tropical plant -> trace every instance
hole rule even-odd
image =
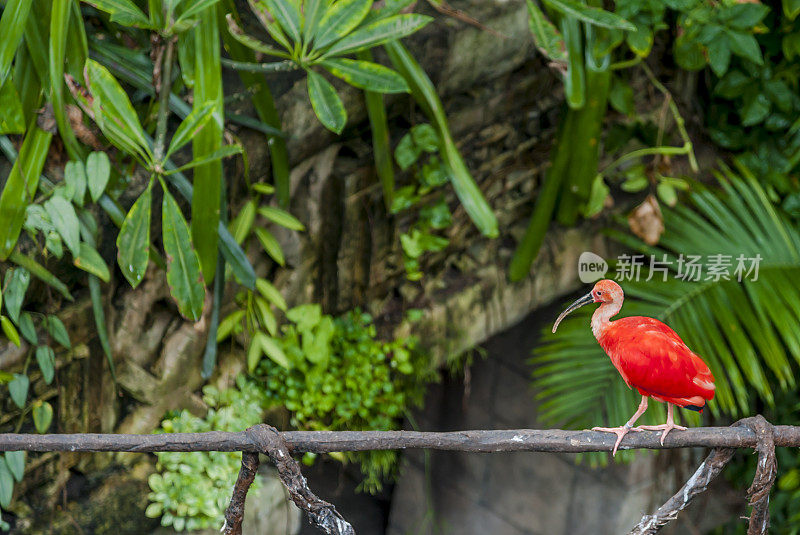
[[[149,497],[151,502],[146,511],[146,516],[153,518],[161,517],[161,526],[170,526],[177,531],[216,528],[223,524],[225,510],[230,498],[230,488],[235,480],[241,461],[241,455],[235,452],[161,452],[157,454],[157,472],[149,476],[148,481],[151,490]],[[167,416],[161,423],[160,433],[221,431],[237,432],[261,422],[266,403],[265,395],[260,387],[243,376],[237,376],[236,386],[221,391],[210,385],[203,387],[203,400],[209,408],[205,416],[201,418],[185,410]]]
[[[688,196],[688,204],[664,209],[665,231],[658,246],[652,247],[622,231],[611,231],[613,238],[658,262],[641,268],[641,281],[621,281],[627,297],[622,314],[653,316],[669,324],[709,365],[716,378],[716,396],[708,405],[711,416],[735,418],[747,413],[756,399],[771,407],[775,402],[775,390],[785,391],[795,387],[800,361],[800,335],[795,327],[800,319],[800,292],[794,281],[800,276],[800,231],[768,197],[763,187],[748,169],[739,165],[738,175],[726,168],[717,175],[721,189],[695,191]],[[545,422],[588,428],[601,422],[623,422],[636,402],[636,393],[628,389],[595,341],[588,325],[589,310],[563,323],[556,336],[546,331],[542,343],[533,351],[534,383],[541,401],[540,416]],[[729,276],[703,275],[699,281],[687,276],[689,255],[728,262]],[[650,419],[663,419],[662,408],[644,415]],[[755,274],[752,259],[757,259]]]

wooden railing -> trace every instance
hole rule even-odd
[[[607,433],[588,431],[542,430],[481,430],[445,432],[387,431],[279,431],[263,423],[238,433],[223,432],[156,434],[0,434],[0,451],[139,452],[242,451],[242,463],[239,475],[233,489],[222,532],[226,535],[240,535],[245,498],[259,465],[259,454],[266,454],[276,467],[280,478],[295,504],[307,513],[310,522],[329,535],[350,535],[355,533],[351,525],[329,504],[312,493],[292,454],[308,452],[318,453],[419,448],[471,452],[594,452],[611,451],[616,437]],[[621,444],[619,449],[666,449],[696,447],[712,448],[711,452],[680,490],[651,515],[647,515],[630,531],[630,535],[654,534],[686,508],[695,496],[703,492],[729,461],[737,448],[755,449],[759,456],[754,482],[746,493],[752,510],[749,520],[748,535],[766,534],[769,526],[769,494],[776,476],[775,447],[800,447],[800,426],[773,426],[760,415],[738,421],[729,427],[703,427],[671,432],[662,446],[659,432],[630,433]]]

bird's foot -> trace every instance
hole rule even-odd
[[[622,426],[614,427],[610,428],[606,427],[594,427],[590,430],[595,431],[614,433],[617,437],[612,452],[612,456],[615,456],[619,445],[626,434],[631,431],[640,431],[640,429],[632,427],[628,425],[624,425]]]
[[[688,428],[683,426],[677,425],[673,423],[665,423],[665,424],[649,426],[650,425],[641,425],[633,429],[640,430],[652,430],[656,431],[663,430],[660,441],[661,445],[663,446],[666,437],[670,431],[674,429],[679,430],[685,430]]]

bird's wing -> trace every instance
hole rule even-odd
[[[652,318],[642,317],[630,317],[614,321],[603,337],[607,343],[604,347],[627,383],[651,394],[669,398],[688,398],[698,396],[710,400],[714,394],[714,379],[708,367],[701,358],[691,351],[674,331],[664,323]]]

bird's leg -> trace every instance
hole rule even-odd
[[[632,427],[638,419],[647,410],[647,397],[643,395],[639,406],[637,410],[627,423],[622,426],[610,428],[604,427],[593,427],[592,430],[597,431],[614,433],[617,437],[611,456],[615,456],[619,445],[626,434],[630,431],[639,431],[640,429]]]
[[[670,430],[674,429],[681,430],[686,430],[687,427],[676,425],[674,422],[673,415],[674,405],[670,403],[667,403],[668,407],[667,422],[664,424],[652,426],[643,425],[638,427],[639,430],[663,430],[660,441],[661,445],[664,446],[664,441]]]

